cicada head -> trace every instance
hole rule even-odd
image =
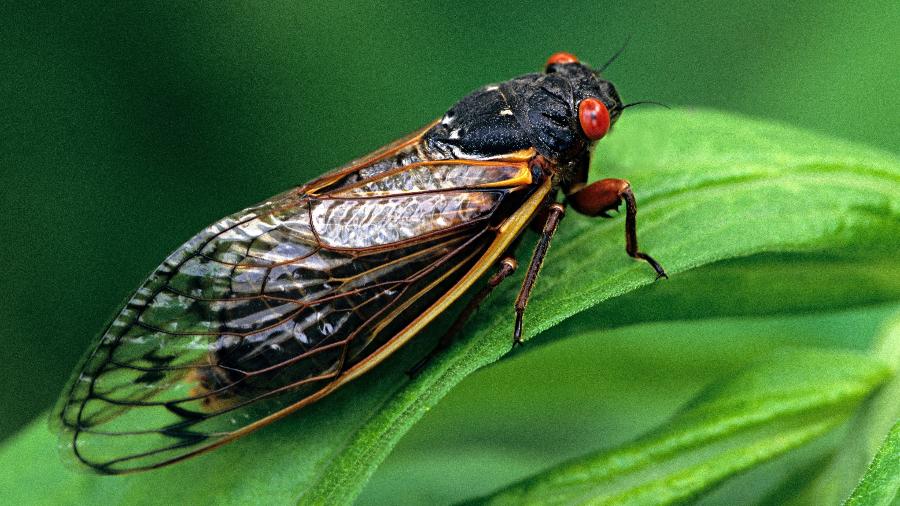
[[[527,92],[527,115],[528,125],[533,132],[534,146],[545,157],[563,165],[584,155],[593,143],[606,135],[621,113],[623,104],[615,87],[597,71],[584,64],[568,53],[556,53],[548,59],[545,72],[534,83]]]
[[[539,154],[563,168],[585,158],[593,143],[603,137],[617,120],[623,108],[623,104],[614,86],[599,73],[567,53],[558,53],[549,58],[544,72],[524,75],[502,83],[485,86],[469,95],[453,106],[426,136],[426,140],[434,147],[450,156],[461,158],[476,158],[497,157],[523,149],[534,148]]]

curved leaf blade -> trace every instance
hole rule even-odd
[[[862,479],[844,504],[848,506],[868,505],[875,506],[887,506],[893,503],[900,488],[900,421],[892,428]]]
[[[852,421],[848,433],[833,456],[813,476],[799,493],[794,490],[789,504],[796,505],[811,503],[837,503],[846,498],[852,489],[859,484],[860,477],[867,472],[867,468],[880,450],[885,437],[900,418],[900,405],[897,401],[900,395],[900,317],[895,315],[884,323],[877,340],[873,343],[871,355],[891,367],[894,372],[894,377],[863,405]]]
[[[603,172],[630,179],[640,200],[638,222],[643,249],[653,254],[672,274],[722,259],[757,253],[814,250],[856,242],[859,234],[874,234],[895,228],[900,217],[900,164],[893,156],[788,127],[706,111],[646,112],[620,123],[614,141],[602,147],[593,167],[610,166]],[[336,463],[342,474],[331,475],[304,495],[304,501],[344,503],[353,498],[402,435],[432,406],[468,374],[509,352],[511,305],[515,285],[508,282],[505,296],[497,296],[470,325],[471,332],[424,375],[388,403],[378,423],[363,428]],[[653,282],[648,267],[622,256],[621,224],[567,216],[535,289],[526,319],[526,338],[530,338],[567,318],[601,302]],[[900,246],[900,238],[887,235],[886,240]]]
[[[889,376],[890,370],[879,362],[864,356],[842,352],[799,349],[783,352],[752,367],[732,379],[701,394],[692,405],[673,419],[660,431],[620,448],[579,459],[514,485],[476,504],[667,504],[693,498],[737,473],[782,454],[820,436],[849,418],[856,406]]]

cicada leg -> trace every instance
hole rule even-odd
[[[553,203],[547,206],[547,214],[544,221],[540,239],[533,253],[529,267],[518,295],[515,304],[516,316],[513,339],[514,346],[520,344],[522,332],[524,314],[528,300],[552,239],[565,212],[564,204]]]
[[[487,283],[467,304],[457,317],[454,322],[442,336],[435,347],[424,357],[407,371],[407,375],[411,378],[417,377],[431,361],[451,344],[466,322],[474,313],[480,305],[501,282],[515,272],[518,264],[513,257],[505,257],[501,261],[497,272],[489,278]]]
[[[668,276],[662,266],[649,255],[640,251],[638,247],[636,228],[636,217],[637,209],[633,192],[629,182],[623,179],[603,179],[581,188],[567,196],[567,200],[577,212],[590,216],[610,217],[606,211],[616,210],[624,199],[626,206],[626,219],[625,223],[626,251],[629,256],[646,261],[653,267],[657,274],[657,279]]]

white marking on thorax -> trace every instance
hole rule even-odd
[[[509,115],[513,115],[513,112],[509,109],[502,109],[499,114],[502,116]]]
[[[449,135],[449,139],[459,139],[460,137],[460,131],[459,129],[455,129],[451,131]]]

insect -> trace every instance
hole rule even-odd
[[[568,206],[587,216],[604,216],[625,201],[626,254],[649,263],[660,277],[667,274],[655,260],[637,248],[635,200],[628,181],[610,178],[587,184],[590,148],[609,131],[626,107],[610,82],[566,52],[549,58],[545,71],[486,86],[466,96],[430,125],[344,167],[212,224],[171,254],[136,291],[98,339],[67,386],[52,416],[64,447],[78,461],[99,473],[116,474],[160,467],[212,449],[263,426],[321,398],[379,364],[479,281],[482,285],[433,352],[411,370],[415,374],[448,343],[477,305],[518,267],[514,252],[517,240],[530,225],[541,232],[515,303],[514,343],[520,342],[526,305],[550,242]]]

